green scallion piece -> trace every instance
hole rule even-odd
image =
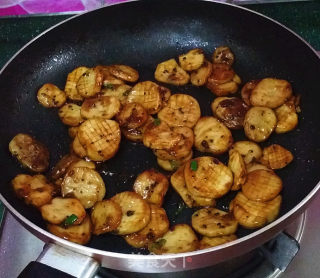
[[[193,160],[192,162],[191,160],[190,167],[192,171],[196,171],[198,168],[198,164],[196,160]]]
[[[169,160],[170,165],[172,169],[172,170],[176,170],[179,166],[178,162],[175,160]]]
[[[161,124],[161,120],[159,118],[155,118],[154,121],[154,125],[159,126]]]
[[[105,88],[113,90],[114,89],[114,85],[111,83],[106,83],[108,84],[104,84],[104,86]]]
[[[74,214],[71,215],[67,217],[66,218],[64,221],[62,225],[66,228],[74,224],[78,219],[78,217]]]
[[[151,251],[156,249],[158,249],[156,250],[161,249],[166,242],[167,241],[163,238],[160,239],[156,241],[151,244]]]

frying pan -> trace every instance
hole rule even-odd
[[[320,60],[315,51],[304,41],[294,33],[275,21],[246,9],[227,4],[205,1],[178,0],[174,1],[135,1],[107,7],[73,17],[50,29],[29,43],[12,58],[1,71],[0,78],[1,97],[0,122],[0,159],[1,165],[0,186],[1,200],[16,218],[36,235],[47,242],[53,242],[70,250],[93,257],[108,268],[140,272],[164,272],[199,268],[219,263],[248,252],[275,236],[306,208],[319,189],[320,149],[320,130],[317,125],[320,118],[320,112],[318,108],[320,87],[319,82]],[[193,48],[202,48],[209,58],[215,48],[221,45],[228,45],[236,55],[234,68],[244,83],[252,79],[274,77],[288,80],[292,85],[295,94],[301,94],[301,110],[298,127],[289,133],[280,135],[273,134],[262,146],[278,143],[291,151],[296,159],[287,167],[277,172],[285,184],[282,192],[283,200],[279,219],[259,230],[238,229],[239,240],[213,248],[182,254],[146,256],[147,252],[131,248],[120,236],[110,235],[94,236],[87,246],[81,246],[61,239],[47,232],[39,212],[16,198],[10,185],[11,179],[19,173],[28,173],[9,155],[8,142],[19,132],[30,133],[50,149],[52,166],[68,151],[70,140],[67,134],[67,127],[62,124],[55,109],[46,109],[37,103],[36,92],[43,83],[52,83],[63,89],[68,72],[79,66],[84,65],[89,67],[101,64],[123,63],[132,66],[140,72],[140,80],[154,80],[154,70],[158,63],[183,53]],[[97,166],[106,184],[106,199],[121,191],[132,190],[133,181],[138,174],[149,168],[158,168],[155,157],[152,152],[141,144],[133,143],[123,139],[119,151],[115,157]],[[193,209],[184,209],[180,214],[176,213],[180,198],[171,188],[166,196],[164,205],[171,224],[189,223]],[[180,92],[192,95],[199,101],[203,115],[211,115],[210,104],[215,97],[205,88],[196,88],[189,85],[178,87],[165,85],[175,93]],[[217,207],[225,210],[233,196],[229,194],[218,201]],[[157,265],[171,259],[175,261],[175,269],[168,264],[160,269]],[[245,139],[243,131],[233,132],[235,140]],[[225,163],[227,156],[218,156]],[[195,156],[205,155],[196,152]]]

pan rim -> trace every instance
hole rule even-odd
[[[81,245],[65,240],[54,235],[36,225],[21,214],[6,200],[4,196],[0,193],[0,200],[10,212],[15,217],[22,223],[27,225],[31,229],[40,233],[54,242],[68,248],[75,250],[82,251],[82,253],[99,255],[109,257],[114,257],[123,259],[148,260],[167,260],[209,253],[222,250],[245,242],[259,235],[263,234],[269,230],[277,226],[285,220],[299,213],[316,195],[320,189],[320,180],[318,182],[309,194],[298,204],[282,216],[271,223],[248,235],[228,243],[206,249],[183,253],[174,254],[152,255],[130,254],[107,251]],[[57,27],[80,16],[95,12],[102,9],[117,5],[124,5],[129,4],[132,2],[148,2],[145,0],[131,0],[119,3],[115,3],[89,11],[72,16],[50,27],[36,36],[18,50],[3,66],[0,71],[0,76],[12,61],[25,49],[35,41]],[[320,54],[303,38],[295,32],[278,21],[260,13],[241,6],[229,3],[220,2],[215,0],[200,0],[200,1],[237,8],[264,18],[281,27],[292,34],[305,44],[320,60]]]

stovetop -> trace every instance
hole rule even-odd
[[[320,254],[319,250],[320,244],[320,213],[318,212],[320,205],[320,193],[305,212],[284,231],[296,239],[300,245],[300,249],[296,256],[288,267],[286,271],[282,273],[279,269],[277,269],[269,262],[265,260],[255,268],[251,270],[249,274],[244,274],[243,278],[318,278],[320,271]],[[12,278],[17,276],[30,262],[35,260],[43,249],[44,243],[33,235],[14,219],[9,212],[5,217],[2,229],[0,243],[0,278]],[[189,274],[170,273],[172,274],[132,274],[132,277],[163,277],[167,278],[172,277],[193,277]],[[107,277],[111,277],[109,272],[102,271],[94,278]],[[127,278],[129,274],[123,274],[111,271],[114,275]],[[210,273],[206,276],[198,276],[195,271],[193,276],[198,278],[205,277],[212,277]],[[105,273],[110,276],[101,276]]]

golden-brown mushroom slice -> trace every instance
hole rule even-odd
[[[86,157],[87,155],[87,151],[85,147],[81,144],[77,135],[76,136],[73,141],[71,146],[72,148],[72,150],[71,151],[75,153],[78,156],[82,158]]]
[[[206,236],[212,237],[228,235],[234,234],[236,231],[238,226],[238,222],[234,218],[233,214],[214,208],[203,208],[193,213],[192,218],[192,227],[200,234]]]
[[[146,227],[139,231],[133,234],[129,234],[124,237],[127,243],[136,248],[140,248],[147,247],[149,243],[153,242],[160,237],[161,237],[168,231],[169,227],[169,221],[167,217],[166,212],[164,209],[150,203],[151,215],[150,221]]]
[[[279,169],[283,168],[289,164],[293,159],[294,158],[291,152],[280,145],[277,144],[273,144],[269,146],[264,148],[262,152],[262,156],[259,161],[264,165],[272,169]]]
[[[214,115],[223,123],[229,128],[232,129],[241,129],[243,126],[243,124],[246,112],[249,110],[249,106],[242,100],[240,98],[234,97],[218,97],[212,102],[211,107],[212,110]]]
[[[229,151],[229,157],[228,166],[231,170],[233,174],[233,184],[231,188],[231,190],[235,191],[241,189],[242,185],[244,184],[246,180],[247,174],[246,166],[243,159],[241,155],[237,150],[232,149],[230,150]]]
[[[134,103],[128,103],[123,106],[120,111],[116,116],[116,120],[119,124],[121,128],[135,129],[140,127],[145,124],[148,119],[148,114],[146,110],[141,104],[132,102]]]
[[[184,54],[180,55],[178,59],[179,59],[179,62],[182,69],[186,71],[191,71],[196,70],[200,68],[204,62],[205,58],[204,53],[202,49],[196,48],[198,49],[193,49]]]
[[[162,254],[179,253],[190,252],[198,249],[199,245],[198,239],[195,233],[189,225],[185,224],[178,224],[170,228],[168,232],[154,242],[149,244],[148,247],[149,251],[155,254]]]
[[[81,145],[85,148],[87,155],[91,160],[96,161],[103,161],[107,160],[111,158],[115,155],[118,150],[120,142],[121,134],[119,126],[116,121],[98,118],[93,118],[95,119],[90,119],[81,124],[78,131],[77,136]]]
[[[158,114],[159,119],[166,122],[170,126],[175,127],[186,126],[192,128],[197,122],[201,115],[200,107],[198,101],[190,95],[182,94],[175,94],[170,97],[168,103]]]
[[[121,222],[117,229],[114,232],[117,234],[122,235],[131,234],[139,231],[146,227],[149,222],[151,217],[150,214],[150,205],[138,194],[134,192],[126,191],[118,194],[111,198],[111,200],[119,204],[121,208],[122,212],[122,217]]]
[[[121,80],[129,82],[135,82],[139,79],[139,75],[138,71],[131,67],[126,65],[113,65],[109,66],[109,71],[112,75]]]
[[[77,85],[79,78],[90,68],[85,67],[81,66],[83,67],[78,67],[68,74],[67,79],[64,90],[68,98],[72,100],[78,101],[82,101],[84,99],[83,98],[79,93],[77,89]]]
[[[207,88],[211,91],[217,96],[227,96],[225,95],[236,93],[238,90],[239,84],[241,83],[241,79],[240,78],[229,65],[225,64],[213,64],[212,67],[212,72],[210,76],[209,76],[206,84]]]
[[[179,167],[179,169],[171,176],[170,180],[171,184],[175,190],[180,196],[188,207],[192,207],[211,206],[215,206],[215,200],[214,198],[210,198],[195,196],[191,194],[186,185],[185,179],[184,176],[184,169],[185,165],[183,165]]]
[[[86,216],[85,218],[80,225],[73,225],[66,227],[64,227],[60,225],[56,225],[48,223],[47,226],[48,231],[53,234],[59,237],[72,242],[84,245],[85,244],[89,242],[91,238],[92,224],[89,216]]]
[[[261,106],[265,107],[274,108],[278,107],[286,102],[292,95],[292,89],[291,85],[288,81],[274,78],[264,78],[256,85],[252,91],[250,98],[250,103],[254,106]]]
[[[223,84],[232,81],[235,75],[235,73],[231,66],[230,66],[226,64],[219,63],[216,63],[212,64],[212,73],[209,78],[208,82],[210,83],[212,82],[216,84]]]
[[[56,85],[48,83],[46,83],[38,90],[37,94],[37,98],[40,104],[45,107],[47,108],[56,107],[61,107],[66,101],[66,96],[65,92],[59,89]]]
[[[240,225],[248,229],[254,229],[262,227],[267,224],[275,220],[279,213],[282,199],[281,195],[279,195],[271,201],[265,202],[261,202],[249,200],[243,193],[239,192],[233,201],[233,212],[236,219]]]
[[[259,163],[253,162],[252,163],[246,164],[247,175],[248,174],[256,170],[261,170],[259,169],[263,170],[272,171],[271,169],[264,165]]]
[[[97,118],[111,119],[112,118],[120,111],[120,107],[121,105],[119,100],[115,97],[103,96],[99,95],[94,97],[85,99],[86,100],[82,103],[81,110],[81,116],[86,119]]]
[[[262,155],[262,150],[260,146],[256,143],[251,141],[237,141],[232,145],[232,149],[236,150],[237,151],[241,154],[243,158],[245,163],[248,164],[255,161],[258,161]]]
[[[206,156],[193,159],[185,165],[184,173],[186,184],[188,189],[193,195],[202,197],[213,198],[219,198],[228,193],[232,185],[233,181],[233,175],[230,169],[217,159],[217,158]]]
[[[92,161],[88,161],[80,158],[76,156],[78,160],[73,161],[75,162],[70,163],[68,167],[65,167],[68,165],[60,165],[64,168],[60,168],[61,170],[60,174],[61,174],[59,178],[55,179],[54,179],[51,174],[51,177],[54,181],[55,184],[59,186],[58,191],[59,192],[61,193],[61,185],[63,181],[65,174],[71,170],[76,167],[82,167],[91,169],[95,170],[96,166]],[[70,155],[74,156],[76,155],[72,154]]]
[[[71,164],[80,160],[81,159],[77,156],[73,154],[67,154],[60,159],[53,168],[50,173],[50,178],[54,180],[56,180],[64,176],[66,173]]]
[[[86,216],[86,212],[83,206],[79,200],[74,198],[65,198],[57,197],[53,199],[52,198],[51,202],[40,207],[41,214],[44,220],[48,221],[52,224],[62,224],[70,215],[75,215],[75,221],[73,221],[72,225],[77,225],[81,223]]]
[[[236,74],[234,80],[231,81],[226,83],[215,85],[217,84],[212,84],[212,86],[211,87],[207,87],[217,96],[225,96],[227,95],[236,93],[238,90],[239,84],[241,83],[241,79],[239,78]]]
[[[251,107],[245,116],[244,123],[244,130],[247,137],[251,140],[257,142],[262,142],[268,139],[271,134],[276,127],[277,119],[275,114],[273,110],[269,108],[265,107]]]
[[[130,103],[134,102],[139,103],[145,108],[148,114],[155,114],[166,104],[162,101],[167,99],[170,94],[170,90],[155,83],[151,81],[143,81],[145,82],[140,82],[135,85],[128,93],[126,102]]]
[[[212,57],[213,63],[218,64],[226,64],[231,66],[234,62],[234,60],[235,58],[233,53],[229,47],[225,46],[219,46],[221,47],[217,47],[214,52]]]
[[[237,236],[234,234],[230,235],[229,235],[214,237],[210,237],[204,236],[200,241],[200,245],[199,249],[206,249],[212,247],[213,247],[227,243],[233,241],[237,239]]]
[[[229,129],[221,122],[217,119],[213,117],[201,117],[194,128],[195,141],[194,144],[197,149],[202,152],[209,152],[213,154],[221,154],[227,151],[231,146],[233,142],[233,138],[231,133]]]
[[[143,139],[143,135],[145,131],[146,131],[148,126],[154,122],[154,118],[153,117],[149,115],[146,122],[141,126],[136,128],[133,128],[121,127],[121,131],[124,136],[129,140],[136,142],[141,142]]]
[[[159,158],[167,160],[178,160],[182,159],[188,155],[191,151],[194,141],[194,135],[192,129],[187,127],[176,127],[172,129],[174,133],[180,134],[182,139],[179,141],[173,146],[171,148],[157,149],[154,150],[154,154]]]
[[[97,68],[92,68],[88,69],[85,73],[82,74],[78,80],[76,87],[80,95],[85,98],[91,97],[95,95],[101,91],[101,89],[103,81],[103,75],[100,70],[96,67]]]
[[[168,60],[163,62],[157,65],[157,67],[154,74],[156,80],[165,83],[172,84],[178,86],[187,84],[189,82],[190,78],[189,74],[179,66],[175,59],[170,59]]]
[[[167,171],[175,171],[181,166],[192,158],[193,154],[193,153],[192,149],[189,154],[185,157],[182,158],[178,160],[165,160],[158,157],[157,158],[157,162],[159,166],[163,169]]]
[[[109,232],[113,231],[118,228],[121,222],[122,216],[122,212],[121,208],[119,204],[111,200],[102,200],[104,201],[100,201],[96,202],[92,209],[91,214],[91,219],[93,226],[93,234],[98,235]]]
[[[121,104],[124,105],[126,104],[127,98],[132,87],[126,84],[120,84],[116,85],[112,84],[107,85],[109,86],[104,86],[101,90],[101,95],[105,96],[116,97],[117,97]]]
[[[103,82],[102,83],[103,88],[112,89],[116,86],[125,84],[126,83],[122,80],[114,76],[110,71],[110,66],[99,65],[94,68],[101,73]]]
[[[193,85],[197,86],[201,86],[205,85],[208,79],[212,72],[212,65],[209,61],[205,60],[202,65],[201,67],[194,71],[190,73],[190,80]]]
[[[244,85],[241,90],[241,96],[244,102],[249,106],[251,106],[250,99],[252,91],[260,81],[261,80],[251,80]]]
[[[151,169],[145,171],[138,175],[135,181],[133,186],[133,190],[149,203],[161,206],[163,202],[164,198],[169,186],[168,178],[161,173],[154,170],[155,169]]]
[[[165,149],[169,150],[175,146],[183,139],[182,135],[178,133],[173,131],[173,128],[171,128],[164,122],[159,119],[155,119],[153,122],[148,125],[143,135],[143,142],[145,146],[154,149],[158,149],[160,150]]]
[[[34,172],[42,172],[46,171],[49,165],[49,152],[46,146],[31,136],[27,134],[19,133],[10,141],[9,146],[9,150],[12,155],[17,158],[18,161],[25,167],[29,169]]]
[[[101,201],[104,197],[106,191],[104,182],[99,173],[92,169],[85,167],[74,167],[69,170],[65,176],[61,185],[61,192],[63,197],[73,197],[78,199],[86,209],[92,207],[97,201]]]
[[[66,104],[62,106],[59,110],[58,114],[60,118],[63,123],[69,126],[75,127],[77,126],[84,121],[84,120],[81,115],[81,106],[78,105],[73,103],[66,103]]]
[[[41,175],[37,175],[33,176],[23,174],[19,174],[11,182],[14,190],[17,196],[25,201],[26,204],[29,204],[38,208],[48,203],[52,200],[55,190],[54,186],[47,180],[45,176]]]
[[[296,110],[295,99],[293,96],[291,99],[280,106],[276,109],[275,108],[275,112],[277,119],[277,124],[275,130],[275,132],[280,134],[288,132],[294,129],[298,124],[298,115]]]
[[[250,172],[247,176],[247,181],[243,184],[242,189],[243,194],[249,199],[255,201],[260,201],[264,202],[269,201],[273,199],[281,192],[282,188],[282,180],[272,171],[264,170],[257,170]]]

